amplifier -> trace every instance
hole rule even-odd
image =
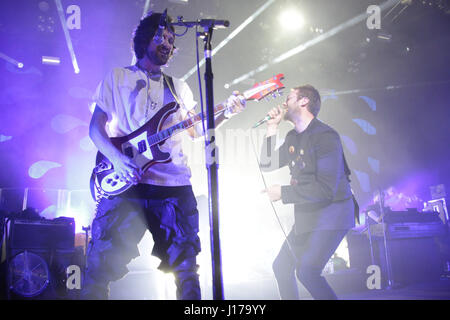
[[[445,235],[446,227],[441,220],[437,212],[419,212],[415,209],[409,209],[406,211],[392,211],[388,209],[385,209],[384,223],[372,224],[370,226],[371,235],[375,237],[383,237],[383,227],[386,231],[386,238],[389,239],[413,238],[430,237],[437,237]]]
[[[411,222],[420,223],[441,222],[438,212],[420,212],[415,209],[409,209],[405,211],[397,211],[385,210],[385,214],[384,221],[386,223],[406,223]]]
[[[44,249],[48,250],[55,249],[70,249],[74,248],[75,234],[75,222],[73,218],[61,217],[51,220],[27,220],[13,219],[10,223],[10,230],[9,247],[15,249]]]
[[[431,237],[436,237],[445,235],[445,226],[440,222],[426,222],[420,223],[416,222],[394,223],[383,223],[386,231],[386,238],[389,239],[412,238]],[[371,234],[375,237],[383,237],[383,225],[381,222],[380,224],[372,225],[370,227]]]

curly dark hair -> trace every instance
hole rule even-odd
[[[160,18],[162,13],[151,12],[141,19],[139,24],[136,28],[133,33],[133,49],[137,59],[141,59],[145,56],[147,48],[150,42],[154,36],[159,25]],[[167,19],[168,22],[172,22],[173,20],[168,14]],[[173,32],[175,31],[172,25],[168,28]]]

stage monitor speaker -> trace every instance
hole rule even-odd
[[[33,249],[28,250],[12,249],[7,268],[7,284],[9,292],[9,299],[14,300],[72,300],[77,299],[80,290],[77,289],[69,290],[66,285],[67,277],[67,268],[72,265],[78,265],[82,271],[84,267],[84,259],[83,248],[79,247],[68,250],[55,250]]]

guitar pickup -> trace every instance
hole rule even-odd
[[[143,141],[139,141],[138,144],[137,143],[139,153],[144,153],[147,149],[147,145],[145,140],[141,140]]]
[[[124,150],[124,154],[130,158],[133,158],[134,154],[133,152],[133,148],[130,146],[126,147]]]
[[[94,171],[96,174],[107,170],[112,169],[112,164],[108,162],[109,163],[107,163],[103,161],[96,165],[96,168],[95,166]]]

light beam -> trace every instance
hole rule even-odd
[[[63,9],[62,7],[61,0],[55,0],[55,5],[56,3],[58,13],[65,37],[67,45],[71,58],[74,70],[74,71],[77,75],[80,71],[74,51],[71,39],[67,27]]]
[[[0,53],[0,58],[18,67],[18,68],[22,68],[24,67],[23,63],[16,60],[12,58],[1,52]]]
[[[237,78],[231,82],[226,85],[229,87],[235,85],[241,82],[266,69],[270,66],[277,64],[317,44],[363,21],[368,18],[368,13],[364,12],[324,33],[296,47],[291,49],[274,59],[270,62],[263,65]],[[380,10],[382,11],[387,8],[398,3],[399,0],[388,0],[380,5]]]
[[[211,55],[213,56],[230,41],[238,34],[248,25],[255,20],[257,16],[258,16],[277,0],[269,0],[262,6],[257,10],[250,16],[240,25],[224,39],[216,48],[212,50]],[[197,70],[197,65],[196,65],[190,69],[181,79],[185,81],[188,78]],[[199,64],[199,68],[200,67],[205,63],[205,59],[202,59]]]

